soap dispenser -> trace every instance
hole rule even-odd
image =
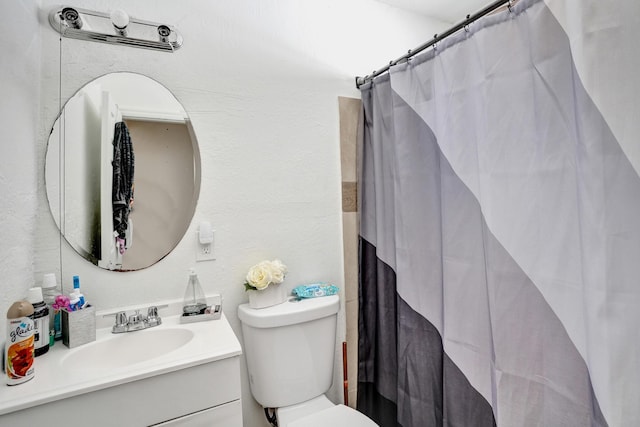
[[[206,300],[198,279],[195,269],[190,269],[188,285],[185,292],[183,306],[183,316],[195,316],[204,314],[207,308]]]

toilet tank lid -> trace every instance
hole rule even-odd
[[[238,318],[245,324],[257,328],[270,328],[301,323],[318,319],[336,314],[339,308],[339,298],[337,294],[329,296],[297,300],[293,297],[289,298],[286,302],[266,308],[260,309],[256,309],[250,308],[248,304],[241,304],[238,308]]]

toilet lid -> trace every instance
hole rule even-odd
[[[312,414],[289,423],[287,427],[325,427],[329,426],[336,427],[374,427],[379,426],[363,414],[349,407],[340,404]]]

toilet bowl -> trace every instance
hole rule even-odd
[[[378,425],[360,412],[341,404],[335,405],[324,394],[332,387],[337,317],[339,306],[339,296],[331,296],[301,300],[291,298],[282,304],[262,309],[254,309],[245,304],[238,306],[238,316],[242,324],[244,350],[249,376],[249,382],[254,399],[265,408],[275,408],[279,427],[373,427]]]

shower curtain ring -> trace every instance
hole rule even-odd
[[[507,4],[508,9],[509,13],[512,13],[513,12],[512,8],[513,4],[513,1],[511,0],[509,0]]]
[[[466,33],[469,33],[470,31],[469,27],[469,23],[466,23],[463,28]],[[466,17],[467,22],[470,18],[470,14],[467,14]]]

